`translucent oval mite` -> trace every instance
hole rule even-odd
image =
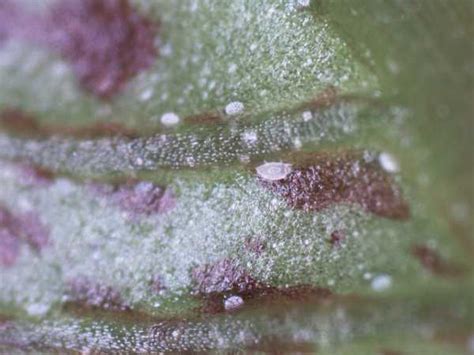
[[[241,307],[244,303],[244,301],[241,297],[237,296],[232,296],[230,297],[224,301],[224,306],[226,310],[231,311]]]
[[[180,122],[180,118],[176,113],[172,112],[167,112],[162,115],[160,119],[161,123],[166,126],[172,126],[176,125]]]
[[[400,169],[399,164],[395,157],[389,153],[385,152],[382,152],[379,156],[378,158],[379,162],[383,169],[389,173],[395,173],[399,172]]]
[[[257,174],[262,178],[266,180],[274,181],[283,179],[287,177],[292,171],[292,165],[290,164],[279,162],[266,162],[256,168]]]
[[[242,102],[238,101],[233,101],[235,102],[230,102],[230,103],[226,105],[224,110],[227,115],[232,116],[238,115],[243,113],[244,109],[244,105]]]

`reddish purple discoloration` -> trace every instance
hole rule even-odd
[[[206,112],[204,113],[185,117],[184,120],[187,124],[210,125],[214,125],[223,122],[223,119],[218,113],[214,112]]]
[[[157,53],[154,43],[155,29],[151,22],[133,9],[127,0],[66,0],[60,2],[52,8],[48,21],[50,28],[49,42],[71,63],[74,71],[83,86],[89,91],[102,98],[109,98],[121,90],[127,81],[141,71],[147,69],[152,65]]]
[[[0,204],[0,264],[6,267],[10,266],[14,264],[19,254],[21,243],[25,242],[38,252],[48,244],[49,229],[40,221],[38,216],[33,212],[29,212],[22,214],[15,215],[8,209]]]
[[[258,238],[247,238],[244,243],[244,248],[258,256],[259,256],[263,253],[266,248],[266,243]]]
[[[228,259],[224,259],[215,263],[202,266],[195,268],[192,272],[192,276],[196,284],[196,290],[198,293],[205,294],[231,292],[239,294],[244,294],[254,291],[263,286],[251,276],[250,276],[248,272],[232,260]]]
[[[335,103],[337,98],[338,92],[337,88],[331,85],[327,87],[312,100],[302,105],[298,108],[299,110],[303,109],[307,109],[316,110],[323,108],[328,107]]]
[[[202,301],[202,305],[197,309],[200,312],[208,314],[217,314],[222,313],[226,311],[224,301],[225,303],[225,295],[221,293],[212,293],[205,295],[199,295],[200,300]]]
[[[195,283],[195,292],[202,299],[203,304],[199,311],[212,314],[226,312],[224,301],[229,297],[234,296],[240,296],[244,301],[244,307],[247,303],[260,305],[269,303],[294,302],[292,301],[302,302],[314,300],[325,300],[332,296],[332,293],[327,289],[303,285],[281,288],[270,286],[255,279],[243,268],[237,264],[234,260],[228,259],[223,259],[213,264],[210,264],[195,268],[192,272],[192,277]]]
[[[130,213],[132,216],[147,215],[147,216],[158,213],[164,213],[174,208],[176,201],[173,192],[168,188],[164,188],[147,181],[142,181],[130,180],[123,184],[117,185],[104,185],[96,184],[92,185],[93,190],[110,199],[114,203],[124,210]]]
[[[403,355],[403,353],[402,352],[391,349],[382,349],[376,354],[381,355]]]
[[[188,329],[188,325],[186,321],[178,320],[167,320],[158,323],[152,326],[149,331],[148,336],[149,342],[150,340],[150,345],[157,344],[157,349],[163,345],[161,344],[168,344],[179,343],[182,339],[186,337],[186,330]]]
[[[30,186],[45,187],[49,186],[53,183],[54,179],[54,173],[50,170],[33,165],[29,164],[22,164],[18,166],[21,182],[26,185]]]
[[[225,310],[225,301],[228,297],[236,295],[240,296],[244,301],[243,305],[239,307],[239,310],[245,307],[261,307],[266,305],[298,303],[305,302],[324,302],[330,300],[333,295],[330,290],[323,288],[306,285],[300,285],[283,288],[273,287],[267,285],[263,285],[250,292],[246,292],[241,294],[225,292],[226,293],[213,293],[201,295],[203,304],[199,311],[206,313],[215,314],[225,312],[232,312],[236,309]]]
[[[150,215],[156,213],[161,213],[166,211],[167,205],[162,199],[165,195],[165,191],[162,187],[157,186],[150,182],[140,181],[140,182],[122,185],[119,186],[117,190],[113,194],[113,198],[117,200],[119,204],[122,208],[135,214],[139,214]]]
[[[19,109],[15,108],[7,108],[2,110],[0,114],[0,121],[3,126],[12,131],[16,133],[37,132],[41,132],[41,128],[39,124],[37,119],[33,116]]]
[[[301,166],[293,165],[294,169],[286,178],[276,181],[268,181],[260,179],[262,185],[283,197],[291,207],[308,211],[320,211],[332,205],[341,203],[358,204],[366,210],[382,217],[403,220],[409,218],[409,207],[402,197],[401,192],[390,176],[374,163],[368,163],[354,154],[327,155],[321,154],[313,156],[310,164]]]
[[[163,195],[161,196],[159,206],[159,210],[158,208],[159,213],[164,213],[169,211],[173,209],[176,205],[176,199],[174,194],[170,188],[166,188],[164,191]]]
[[[25,9],[10,1],[1,1],[0,6],[0,42],[10,38],[23,40],[49,47],[60,54],[70,63],[75,74],[83,87],[98,97],[104,99],[108,99],[120,92],[128,81],[140,72],[149,68],[153,63],[157,55],[157,50],[154,44],[157,26],[140,14],[130,5],[128,0],[65,0],[55,3],[47,16],[42,16],[29,13]]]
[[[287,337],[284,337],[272,335],[266,335],[259,337],[258,341],[249,341],[247,345],[242,349],[244,353],[248,352],[249,353],[273,354],[277,355],[288,354],[317,354],[314,343],[299,340],[295,340],[287,339]]]
[[[279,288],[273,288],[268,291],[264,294],[268,300],[277,302],[296,301],[300,302],[309,301],[313,299],[323,300],[327,300],[333,296],[332,292],[329,289],[307,285],[299,285],[295,286]]]
[[[4,266],[9,266],[13,265],[19,253],[20,243],[15,226],[15,221],[13,216],[8,209],[0,205],[0,263]]]
[[[2,314],[0,314],[0,333],[1,331],[5,331],[8,329],[14,328],[15,327],[14,322],[14,318],[11,318],[13,317]]]
[[[28,212],[23,214],[22,214],[17,217],[20,224],[20,230],[27,243],[36,250],[39,251],[43,248],[48,244],[49,229],[42,223],[39,217],[36,213],[32,212]]]
[[[128,310],[129,306],[123,301],[118,291],[115,290],[111,287],[93,281],[85,277],[79,277],[68,282],[68,294],[70,298],[70,301],[78,303],[85,307],[92,308],[100,308],[113,311],[121,311]]]
[[[45,27],[44,21],[41,17],[33,15],[20,6],[17,2],[9,0],[2,0],[0,3],[0,43],[11,38],[15,38],[37,43],[42,43],[48,34]]]
[[[449,263],[443,260],[439,254],[433,249],[425,245],[414,245],[412,248],[412,253],[420,262],[425,269],[432,273],[436,275],[443,276],[455,276],[461,274],[462,270],[456,266]]]
[[[127,128],[122,124],[114,122],[101,122],[99,121],[89,125],[78,127],[73,127],[66,125],[55,124],[51,125],[47,125],[43,123],[36,117],[30,113],[24,111],[17,108],[6,108],[0,112],[0,124],[6,129],[16,134],[29,135],[34,134],[35,138],[41,135],[47,136],[51,135],[72,136],[78,138],[97,138],[107,136],[117,137],[116,136],[132,138],[137,136],[137,132],[131,129]]]
[[[336,230],[332,232],[330,236],[329,243],[330,243],[332,247],[340,247],[345,238],[345,236],[343,232],[338,230]]]
[[[159,275],[155,275],[151,281],[150,284],[152,291],[158,294],[165,290],[167,288],[164,282],[162,277]]]
[[[15,5],[11,1],[5,0],[0,3],[0,44],[9,37],[14,18],[18,17],[18,11]]]
[[[0,220],[0,264],[5,267],[10,266],[14,264],[19,253],[20,247],[20,242],[17,237],[13,234],[11,230],[3,226]],[[2,213],[0,209],[0,219]]]

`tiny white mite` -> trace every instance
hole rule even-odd
[[[283,179],[287,177],[292,171],[292,165],[290,164],[279,162],[266,162],[256,168],[257,174],[262,178],[266,180],[275,181]]]
[[[230,116],[238,115],[242,113],[244,110],[244,105],[243,103],[238,101],[234,101],[226,105],[225,109],[225,113]]]
[[[165,113],[162,115],[160,120],[163,125],[168,126],[173,126],[179,123],[180,119],[180,117],[176,114],[172,112],[167,112],[169,113]]]
[[[225,309],[229,311],[234,310],[241,307],[244,303],[243,299],[241,297],[237,296],[232,296],[225,300],[224,305]]]
[[[302,117],[305,122],[310,121],[313,117],[312,113],[310,112],[312,111],[305,111],[302,113]]]
[[[371,286],[373,290],[377,292],[381,292],[386,290],[390,288],[392,284],[392,279],[389,275],[383,274],[375,276],[371,282]]]
[[[400,168],[399,169],[399,164],[395,157],[389,153],[383,152],[379,155],[378,159],[380,164],[384,170],[390,173],[394,173],[399,172]]]

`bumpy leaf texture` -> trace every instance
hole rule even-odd
[[[473,197],[473,6],[470,0],[371,0],[171,1],[161,0],[3,0],[0,9],[0,352],[117,351],[129,352],[212,351],[315,352],[325,354],[460,354],[474,352],[472,201]]]

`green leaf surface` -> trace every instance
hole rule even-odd
[[[16,36],[0,40],[0,258],[0,352],[21,351],[208,351],[315,352],[325,354],[462,354],[474,350],[472,201],[473,197],[473,6],[472,1],[418,0],[409,2],[372,0],[170,1],[133,0],[130,6],[159,26],[155,41],[159,54],[151,67],[133,77],[117,95],[104,101],[83,89],[66,59],[46,45]],[[266,162],[292,163],[292,174],[303,174],[288,183],[291,197],[281,192],[282,181],[270,184],[257,168]],[[17,1],[33,17],[45,16],[53,1]],[[410,213],[401,217],[381,212],[389,197],[407,204]],[[104,123],[122,125],[117,135],[81,133],[81,129]],[[306,165],[320,168],[316,187],[303,184]],[[316,189],[305,208],[294,203],[311,189]],[[226,288],[236,274],[247,289]],[[167,126],[163,114],[176,114],[180,122]],[[341,164],[348,156],[353,165],[349,174]],[[34,124],[20,125],[25,116],[34,118]],[[231,309],[230,298],[244,303]],[[236,115],[226,106],[238,102]],[[206,295],[204,288],[224,289]],[[368,184],[375,175],[380,185]]]

